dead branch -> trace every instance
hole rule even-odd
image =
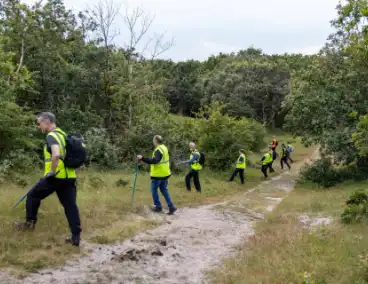
[[[120,32],[113,28],[116,18],[116,16],[120,13],[121,5],[115,6],[113,0],[99,0],[98,4],[89,9],[91,13],[92,18],[97,25],[99,29],[99,33],[103,40],[106,48],[110,45],[115,38]]]
[[[151,53],[151,60],[153,60],[163,53],[167,51],[169,49],[174,45],[174,39],[172,38],[168,41],[164,41],[165,32],[160,34],[156,34],[155,37],[155,43],[153,49]]]
[[[154,20],[155,16],[146,15],[144,12],[143,8],[141,6],[133,9],[134,10],[130,13],[126,7],[126,12],[124,16],[123,17],[124,21],[126,24],[130,34],[129,47],[128,45],[129,50],[135,50],[140,42],[151,26]],[[139,19],[140,23],[140,28],[137,27],[137,23]]]

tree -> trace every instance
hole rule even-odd
[[[218,101],[225,102],[225,111],[229,114],[235,116],[253,117],[265,125],[274,127],[277,115],[281,109],[281,105],[286,95],[290,92],[289,85],[290,75],[286,65],[276,64],[267,58],[262,56],[257,53],[250,56],[245,56],[242,52],[240,57],[230,58],[224,61],[216,68],[202,77],[197,87],[203,95],[202,104],[207,104],[213,101]]]
[[[24,110],[16,104],[15,100],[18,92],[26,90],[31,82],[28,70],[23,66],[17,65],[13,63],[14,57],[14,53],[5,52],[3,48],[8,39],[0,36],[0,122],[0,160],[2,161],[2,165],[0,165],[0,172],[4,171],[3,167],[5,162],[9,167],[14,166],[18,167],[18,170],[23,169],[26,164],[21,164],[22,157],[18,157],[16,166],[14,160],[10,162],[9,157],[14,155],[16,151],[30,149],[37,144],[37,139],[29,140],[35,134],[32,125],[32,115]]]
[[[367,75],[366,63],[368,58],[367,47],[368,40],[367,35],[368,28],[366,24],[368,4],[364,1],[354,0],[348,0],[346,4],[337,6],[337,19],[331,22],[336,31],[330,38],[313,65],[309,67],[301,77],[298,86],[293,90],[293,94],[288,104],[293,106],[287,116],[287,127],[296,135],[302,135],[306,144],[316,143],[321,145],[322,149],[325,154],[333,156],[335,162],[342,162],[347,164],[362,158],[357,148],[359,144],[354,144],[352,137],[358,124],[358,130],[365,122],[358,123],[358,117],[367,113],[368,105],[368,100],[366,79]]]

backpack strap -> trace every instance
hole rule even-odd
[[[62,148],[63,152],[62,159],[64,159],[66,155],[66,140],[65,140],[66,138],[64,134],[64,133],[57,131],[53,131],[51,132],[55,134],[55,136],[51,134],[57,141]],[[63,144],[63,140],[61,136],[62,134],[64,137],[65,144],[64,142]]]
[[[64,168],[67,180],[68,178],[68,174],[67,169],[65,165],[64,161],[66,154],[66,136],[64,132],[58,129],[56,129],[51,132],[55,134],[55,136],[51,134],[58,142],[60,146],[61,146],[63,150],[63,155],[59,158],[63,161],[64,165]],[[63,141],[61,137],[61,135],[65,137],[64,138],[65,143],[63,143]]]

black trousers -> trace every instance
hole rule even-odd
[[[281,169],[285,168],[284,167],[284,162],[290,170],[290,168],[291,168],[288,162],[288,157],[283,157],[283,159],[282,157],[280,161]]]
[[[268,167],[269,169],[269,164],[265,164],[267,165],[262,165],[261,170],[264,175],[264,177],[268,177],[267,172]]]
[[[230,181],[233,181],[234,179],[237,175],[239,172],[241,183],[244,184],[244,169],[242,169],[236,168],[233,173],[230,179]]]
[[[27,197],[26,204],[26,217],[28,221],[32,221],[37,222],[37,216],[41,201],[56,191],[56,193],[60,202],[64,208],[64,211],[69,224],[70,230],[73,235],[79,235],[81,231],[81,226],[80,221],[79,210],[76,203],[76,179],[60,179],[52,178],[44,179],[43,177],[29,193]]]
[[[191,191],[191,178],[193,177],[194,184],[197,191],[200,192],[201,192],[201,187],[199,179],[199,172],[192,169],[191,169],[187,175],[185,177],[185,181],[187,190],[190,191]]]
[[[273,160],[276,160],[278,155],[276,151],[276,149],[272,149],[272,152]]]
[[[270,163],[266,166],[269,168],[270,172],[271,173],[275,172],[273,168],[273,162]]]

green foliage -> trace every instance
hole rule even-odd
[[[368,155],[368,115],[365,115],[360,117],[358,124],[357,122],[356,131],[352,134],[352,138],[355,144],[355,145],[359,151],[360,155],[365,156],[363,155]]]
[[[286,118],[286,128],[292,131],[295,135],[302,136],[305,144],[319,144],[323,153],[332,156],[335,162],[347,165],[358,161],[362,155],[366,155],[367,130],[367,118],[363,116],[358,122],[358,117],[365,114],[368,106],[366,79],[367,73],[367,58],[366,45],[368,41],[368,27],[365,14],[368,5],[366,1],[350,0],[336,6],[338,15],[332,24],[336,31],[329,39],[325,46],[321,51],[321,56],[317,57],[298,77],[293,87],[293,94],[287,98],[287,104],[290,108]]]
[[[211,169],[218,170],[222,170],[231,166],[239,150],[243,149],[247,152],[260,150],[264,144],[263,140],[265,133],[264,127],[252,120],[238,119],[222,114],[224,106],[214,102],[212,105],[204,108],[198,113],[198,117],[202,117],[199,123],[200,134],[197,140],[199,149],[207,154],[207,163]],[[208,117],[207,120],[203,117]]]
[[[3,0],[0,6],[0,119],[2,123],[0,127],[0,158],[12,159],[11,164],[19,164],[12,152],[20,150],[30,154],[29,160],[34,161],[35,149],[42,149],[42,133],[36,134],[33,125],[34,114],[43,111],[50,111],[56,114],[58,125],[66,131],[84,135],[87,141],[91,162],[107,168],[115,168],[121,165],[133,166],[136,152],[151,156],[152,138],[156,133],[162,135],[171,153],[173,170],[177,170],[175,162],[189,158],[188,142],[195,141],[209,159],[208,164],[213,169],[222,169],[232,164],[240,147],[250,151],[258,151],[263,144],[264,129],[259,123],[270,126],[281,125],[286,111],[281,109],[284,100],[290,93],[291,75],[310,62],[309,57],[289,55],[281,56],[263,54],[261,50],[250,47],[235,54],[221,54],[209,57],[205,62],[190,60],[177,63],[167,60],[145,58],[131,46],[124,49],[112,43],[112,38],[104,33],[106,21],[95,17],[89,12],[74,13],[66,8],[62,0],[52,0],[28,5],[19,0]],[[198,111],[203,112],[195,119],[186,118],[180,121],[173,119],[169,112],[177,113],[191,117]],[[212,105],[213,109],[206,107],[217,101],[224,103],[222,108]]]
[[[9,174],[10,170],[23,173],[31,169],[37,168],[39,159],[33,151],[37,144],[38,140],[35,134],[35,130],[33,116],[22,108],[16,102],[16,97],[19,92],[26,88],[27,84],[31,84],[28,71],[25,67],[20,65],[16,66],[13,62],[14,54],[3,50],[4,43],[7,39],[0,36],[0,126],[0,159],[2,163],[0,167],[0,179],[9,178]]]
[[[348,224],[353,223],[366,222],[368,219],[368,197],[367,193],[363,190],[359,190],[355,192],[349,197],[349,198],[346,203],[347,207],[345,208],[343,213],[341,215],[341,221],[344,223]]]
[[[91,163],[95,163],[104,168],[111,169],[117,168],[118,166],[119,151],[118,147],[113,144],[110,140],[107,134],[106,130],[102,129],[93,128],[88,130],[85,135],[85,139],[88,151],[88,157]]]
[[[310,181],[326,188],[334,185],[340,182],[340,177],[338,171],[334,168],[330,159],[325,157],[316,161],[312,164],[303,166],[300,172],[301,177],[306,181]]]
[[[254,54],[252,50],[240,52],[238,56],[225,60],[210,72],[206,73],[201,79],[197,85],[197,92],[203,94],[203,103],[208,104],[214,101],[220,101],[225,103],[225,110],[229,115],[251,117],[266,125],[275,127],[277,116],[281,109],[281,105],[285,97],[290,91],[289,87],[290,73],[286,64],[279,62],[274,57],[261,55],[261,52]]]
[[[195,127],[192,127],[191,121],[189,119],[185,119],[183,123],[179,123],[172,118],[169,114],[169,105],[162,103],[147,103],[147,101],[142,101],[135,107],[135,114],[133,118],[133,126],[127,130],[126,134],[119,143],[120,146],[123,151],[123,156],[130,161],[135,161],[135,154],[140,153],[143,155],[151,157],[153,148],[152,139],[154,135],[161,135],[164,139],[164,143],[169,148],[171,160],[176,162],[183,157],[184,152],[188,150],[188,144],[195,136]]]
[[[352,163],[348,165],[337,167],[332,162],[330,158],[324,156],[324,157],[316,161],[311,165],[305,165],[301,170],[300,174],[303,180],[310,181],[326,188],[337,184],[344,181],[352,180],[356,181],[360,181],[368,179],[368,165],[366,159],[361,159],[356,163]]]

